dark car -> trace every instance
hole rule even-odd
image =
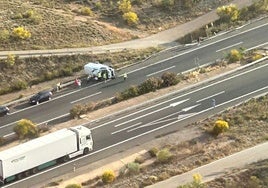
[[[38,104],[40,103],[51,99],[52,93],[51,91],[42,91],[38,93],[31,97],[29,102],[31,103],[29,104]]]
[[[0,116],[3,116],[8,114],[9,112],[9,108],[5,106],[0,106]]]

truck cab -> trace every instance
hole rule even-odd
[[[90,129],[87,128],[82,126],[78,126],[70,128],[70,130],[75,132],[77,135],[79,142],[77,142],[77,148],[78,152],[84,154],[84,155],[89,153],[89,152],[93,150],[93,141]]]

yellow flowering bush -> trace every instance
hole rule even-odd
[[[227,21],[236,21],[238,19],[239,15],[239,11],[236,5],[232,4],[231,4],[227,6],[222,6],[217,8],[217,11],[216,11],[218,15],[222,20]]]
[[[228,57],[229,64],[230,63],[234,63],[232,62],[240,61],[241,60],[243,56],[241,51],[236,49],[232,49],[229,54]]]
[[[112,183],[115,179],[115,175],[114,171],[110,170],[106,170],[102,175],[101,177],[103,182],[103,183],[107,184],[108,183]]]
[[[119,6],[118,7],[121,12],[126,13],[130,12],[132,7],[131,2],[130,0],[122,0],[118,2]]]
[[[139,19],[138,18],[137,14],[134,12],[130,12],[132,11],[125,13],[123,14],[123,18],[128,24],[129,25],[136,25],[137,24]]]
[[[229,126],[228,122],[221,120],[217,120],[214,125],[213,129],[213,133],[217,135],[221,133],[226,132],[229,128]]]
[[[16,27],[18,28],[14,28],[13,31],[13,35],[15,38],[22,39],[27,39],[31,37],[31,33],[23,27]]]

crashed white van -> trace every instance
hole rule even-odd
[[[88,80],[91,79],[99,80],[100,78],[113,79],[115,78],[115,72],[113,68],[109,66],[99,63],[93,63],[91,62],[84,65],[84,70],[85,72],[88,76]]]

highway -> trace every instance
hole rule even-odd
[[[230,107],[238,104],[258,95],[268,92],[268,78],[267,76],[268,66],[267,61],[220,77],[213,80],[196,85],[190,88],[175,92],[142,105],[138,105],[127,111],[126,112],[104,118],[95,122],[91,122],[83,125],[92,129],[93,136],[95,143],[93,152],[88,155],[42,172],[36,175],[17,182],[5,187],[17,187],[18,185],[24,187],[30,187],[44,181],[49,181],[50,179],[72,171],[74,164],[78,168],[120,152],[150,140],[162,134],[167,134],[181,129],[189,124],[212,115]],[[215,104],[213,104],[212,99],[215,99]],[[94,167],[89,166],[89,170]]]
[[[95,83],[85,85],[80,89],[71,90],[67,93],[60,93],[54,96],[53,100],[36,106],[30,106],[27,102],[13,108],[10,116],[1,117],[0,122],[0,136],[2,136],[10,134],[16,122],[23,118],[29,119],[36,123],[42,123],[59,117],[68,115],[70,109],[76,104],[86,103],[92,101],[96,101],[114,96],[116,92],[122,91],[132,85],[137,85],[150,77],[155,77],[160,76],[163,72],[168,71],[178,73],[184,72],[200,66],[215,62],[218,59],[223,58],[230,49],[242,47],[248,49],[264,46],[268,44],[267,32],[268,30],[268,24],[265,20],[261,20],[228,33],[224,35],[217,36],[209,40],[202,42],[202,44],[193,46],[184,50],[174,48],[168,51],[162,53],[157,57],[155,62],[147,61],[141,64],[136,65],[126,69],[128,73],[128,78],[124,83],[121,77],[106,83]]]

